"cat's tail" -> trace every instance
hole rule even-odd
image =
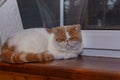
[[[52,60],[54,59],[52,55],[47,53],[34,54],[32,53],[18,53],[10,51],[9,52],[13,52],[12,53],[8,53],[8,52],[9,51],[4,51],[3,49],[1,56],[2,61],[9,63],[20,63],[33,62],[43,62],[47,61]]]
[[[22,52],[20,53],[16,52],[14,48],[9,48],[7,44],[5,43],[2,48],[2,54],[1,55],[2,61],[9,63],[20,63],[33,62],[42,62],[52,60],[54,59],[53,55],[50,54],[46,52],[40,53],[41,54],[27,53]]]

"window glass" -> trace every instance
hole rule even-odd
[[[85,15],[87,11],[85,10],[87,10],[87,6],[88,0],[64,0],[64,23],[65,25],[74,24],[82,24],[85,17]]]
[[[87,11],[86,12],[84,16],[86,16],[83,18],[85,18],[82,24],[84,25],[83,29],[98,30],[116,30],[120,29],[120,0],[88,0],[88,4],[86,8]]]
[[[64,14],[64,21],[63,19],[64,25],[76,24],[80,24],[79,23],[82,25],[82,29],[85,30],[116,30],[120,29],[120,0],[64,0],[64,12],[63,10]],[[60,22],[60,0],[25,0],[18,0],[18,3],[21,15],[24,28],[37,27],[42,27],[40,26],[47,27],[52,27],[59,26]]]
[[[60,13],[60,4],[59,0],[51,0],[53,1],[49,0],[17,0],[19,8],[21,15],[22,20],[24,28],[40,27],[51,27],[58,26],[60,22],[59,23],[60,19],[60,15],[59,17]]]

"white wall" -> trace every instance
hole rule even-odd
[[[20,16],[17,4],[16,0],[7,0],[0,8],[0,34],[2,42],[3,44],[5,40],[12,34],[13,34],[18,31],[23,29],[23,27]]]

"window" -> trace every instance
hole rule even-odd
[[[79,22],[82,26],[82,29],[84,45],[85,48],[110,49],[120,49],[120,30],[119,32],[120,26],[120,0],[51,0],[17,0],[20,11],[23,24],[24,28],[39,27],[49,27],[49,28],[61,25],[78,24]]]
[[[120,36],[120,30],[119,32],[120,28],[120,0],[88,0],[86,11],[84,15],[82,16],[85,16],[82,21],[82,25],[84,26],[83,29],[85,45],[86,48],[91,48],[108,49],[116,49],[114,50],[118,49],[119,51],[120,47],[120,42],[119,44]]]
[[[86,9],[84,10],[87,10],[83,16],[85,16],[84,18],[84,22],[81,24],[83,24],[86,26],[82,28],[84,29],[93,30],[116,30],[120,29],[120,0],[88,0],[88,4]]]
[[[40,27],[46,27],[59,26],[60,21],[59,17],[60,19],[60,7],[59,0],[51,0],[53,1],[47,0],[17,0],[19,8],[21,15],[22,20],[24,28]]]

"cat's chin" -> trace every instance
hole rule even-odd
[[[70,49],[60,48],[56,48],[58,51],[70,53],[77,53],[81,51],[78,49],[72,49],[68,50]]]
[[[55,48],[59,51],[66,52],[66,49],[62,48]]]

